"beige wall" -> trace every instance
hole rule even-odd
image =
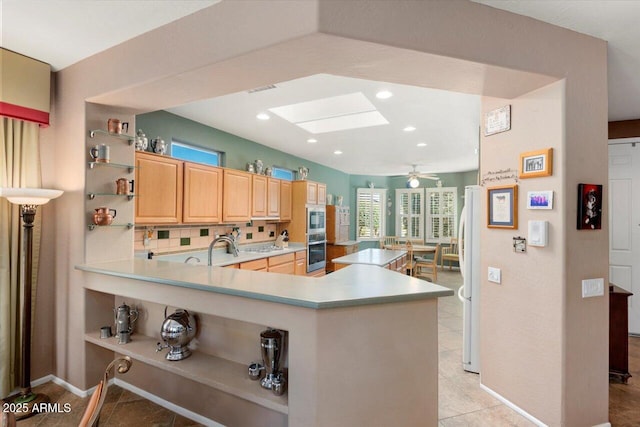
[[[517,323],[524,329],[508,329],[493,336],[487,333],[486,342],[501,348],[512,348],[520,357],[519,364],[507,364],[512,375],[524,376],[522,381],[506,381],[495,372],[504,362],[503,356],[488,352],[482,363],[483,381],[548,425],[592,425],[607,421],[606,298],[580,299],[580,278],[607,276],[607,240],[606,217],[601,232],[576,232],[575,226],[577,182],[606,183],[606,43],[533,20],[465,1],[289,2],[223,2],[74,65],[58,73],[54,123],[43,138],[54,142],[53,162],[46,162],[44,168],[57,168],[51,184],[67,191],[55,205],[56,221],[51,247],[55,252],[55,281],[41,276],[41,284],[56,287],[56,375],[85,389],[83,330],[84,308],[82,282],[73,266],[84,261],[85,235],[85,99],[149,111],[204,97],[218,95],[321,72],[427,86],[512,99],[522,110],[514,110],[514,131],[504,134],[514,146],[502,159],[515,167],[519,151],[557,145],[554,177],[540,183],[557,189],[556,209],[551,213],[553,246],[539,251],[530,249],[521,264],[505,265],[506,278],[519,274],[518,288],[505,285],[483,300],[483,312],[502,313],[501,324]],[[505,298],[511,301],[529,287],[536,290],[540,307],[532,307],[529,300],[517,300],[514,308],[504,309]],[[490,255],[496,259],[512,259],[512,250],[509,244],[497,244]],[[565,114],[549,126],[539,108],[548,108],[544,97],[549,97],[549,108]],[[539,264],[531,261],[539,258],[544,261],[544,276],[550,285],[538,290]],[[537,141],[528,136],[517,137],[516,124],[536,130]],[[483,148],[483,160],[501,155],[488,143]],[[533,350],[530,339],[550,346]],[[510,241],[511,233],[503,232],[498,240]],[[566,80],[535,92],[560,77]],[[483,254],[495,244],[483,242]],[[559,100],[559,92],[564,92],[564,105]],[[549,325],[549,332],[535,325]],[[532,367],[541,369],[537,377]]]

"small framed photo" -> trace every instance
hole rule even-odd
[[[507,105],[491,111],[490,111],[485,114],[485,136],[490,136],[498,133],[505,132],[511,129],[511,105]]]
[[[528,152],[520,154],[519,174],[519,178],[531,178],[548,176],[552,176],[552,165],[553,161],[552,157],[553,151],[552,147],[546,149]]]
[[[527,193],[527,209],[546,209],[548,210],[553,209],[553,191],[532,191]]]
[[[488,222],[487,226],[490,228],[503,228],[516,229],[518,217],[518,185],[510,185],[504,186],[488,188]]]
[[[577,230],[590,230],[601,229],[602,205],[602,185],[592,184],[578,184],[578,207]]]

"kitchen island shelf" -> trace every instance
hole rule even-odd
[[[89,168],[92,169],[97,166],[101,167],[105,167],[118,168],[127,169],[129,173],[133,172],[136,168],[134,165],[122,164],[107,162],[88,162]]]
[[[131,145],[133,144],[136,138],[136,136],[132,136],[132,135],[112,133],[105,130],[99,129],[94,129],[96,130],[91,130],[89,134],[91,139],[99,135],[109,136],[115,138],[125,141],[126,141]]]
[[[125,224],[114,224],[106,225],[88,224],[88,227],[90,231],[95,230],[93,229],[100,227],[98,228],[117,227],[124,227],[128,229],[134,228],[135,224],[131,223],[127,223]]]
[[[87,195],[90,200],[94,200],[96,196],[105,196],[110,197],[108,196],[119,197],[125,197],[129,200],[131,200],[137,195],[133,194],[124,194],[108,193],[103,193],[91,192],[87,193]]]
[[[136,333],[130,337],[132,341],[126,344],[117,344],[117,338],[113,337],[104,339],[100,337],[100,331],[85,333],[85,341],[117,353],[122,354],[149,365],[181,376],[251,402],[261,406],[283,414],[288,414],[288,396],[274,396],[271,391],[261,388],[259,381],[253,381],[248,378],[248,363],[245,365],[204,353],[196,350],[189,358],[179,361],[168,361],[165,357],[166,350],[161,352],[156,352],[157,339]]]

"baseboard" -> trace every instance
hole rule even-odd
[[[116,377],[114,384],[122,388],[141,396],[150,401],[169,410],[203,425],[213,427],[225,427],[224,425],[216,422],[196,413],[174,404],[122,380]]]
[[[148,392],[117,378],[113,378],[109,380],[109,385],[113,384],[139,395],[152,402],[184,417],[206,426],[215,427],[225,427],[224,425],[216,422],[194,412],[188,410],[172,403]],[[31,386],[34,387],[44,384],[48,382],[52,382],[79,397],[84,398],[91,395],[98,385],[86,390],[82,390],[59,378],[51,374],[35,380],[31,382]]]
[[[548,427],[543,422],[537,419],[508,400],[491,389],[480,383],[480,388],[499,400],[507,406],[533,423],[539,426],[544,427]],[[591,427],[611,427],[611,423],[605,422]]]
[[[530,421],[536,425],[542,427],[547,427],[547,425],[508,400],[502,396],[486,386],[480,383],[480,388],[482,389],[522,416]]]

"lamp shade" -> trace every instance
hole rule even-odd
[[[8,199],[10,203],[25,205],[40,205],[45,204],[51,200],[56,198],[63,194],[62,190],[36,188],[24,188],[2,187],[0,190],[0,197],[4,197]]]
[[[414,177],[413,177],[408,180],[408,185],[412,188],[417,188],[419,185],[420,184],[418,179]]]

